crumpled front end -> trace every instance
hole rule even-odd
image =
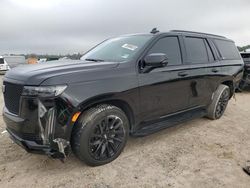
[[[74,109],[70,102],[63,95],[63,93],[60,97],[48,98],[43,98],[26,96],[22,96],[18,90],[22,90],[20,85],[4,82],[4,92],[5,106],[3,112],[3,116],[6,123],[6,129],[9,133],[12,140],[29,152],[36,153],[40,153],[49,155],[55,158],[65,158],[69,152],[70,146],[68,131],[68,126],[72,126],[71,123],[71,115]]]
[[[54,106],[47,109],[42,102],[38,98],[38,117],[39,135],[42,141],[42,144],[51,148],[54,148],[57,152],[58,157],[62,158],[66,157],[66,151],[68,151],[69,147],[69,141],[63,138],[56,136],[58,135],[56,131],[62,131],[57,129],[56,126],[60,126],[60,128],[64,128],[60,125],[56,125],[58,124],[57,120],[61,119],[58,116],[58,109]],[[59,115],[64,117],[70,114],[67,111],[67,107],[64,108],[66,109],[59,109]]]

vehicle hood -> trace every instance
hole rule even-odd
[[[74,75],[81,75],[80,77],[87,81],[88,80],[93,80],[95,75],[99,74],[103,71],[113,69],[119,64],[115,62],[92,62],[81,60],[60,60],[58,61],[53,61],[36,64],[24,65],[19,66],[12,69],[6,73],[4,79],[5,81],[18,82],[22,84],[29,85],[39,85],[46,80],[52,78],[57,77],[66,78],[68,79],[61,79],[61,82],[67,83],[72,82],[83,81],[81,80],[74,80]]]

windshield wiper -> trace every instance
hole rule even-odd
[[[84,60],[88,61],[101,62],[105,61],[101,59],[88,58]]]

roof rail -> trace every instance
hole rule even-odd
[[[227,38],[226,37],[218,35],[206,33],[198,32],[191,31],[181,30],[170,30],[170,32],[181,32],[186,33],[199,34],[207,35],[212,36],[223,38]]]

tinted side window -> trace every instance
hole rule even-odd
[[[250,53],[247,53],[243,54],[242,52],[241,56],[242,56],[244,62],[250,63]]]
[[[213,53],[212,52],[211,48],[208,43],[206,39],[205,42],[205,44],[206,46],[209,59],[210,62],[213,62],[215,60],[214,57]]]
[[[0,58],[0,64],[4,64],[4,59],[2,58]]]
[[[214,40],[217,47],[223,59],[240,59],[240,56],[238,50],[235,45],[234,42],[230,41],[227,41],[216,39]]]
[[[187,58],[189,63],[207,63],[209,61],[207,51],[205,44],[204,39],[200,38],[189,37],[185,37],[185,43],[187,54]]]
[[[167,55],[168,59],[168,65],[178,65],[182,64],[180,48],[179,43],[179,41],[177,37],[166,37],[157,41],[155,45],[149,50],[148,54],[155,53],[163,53]]]
[[[242,54],[244,53],[241,54],[242,58],[250,58],[250,53]]]

